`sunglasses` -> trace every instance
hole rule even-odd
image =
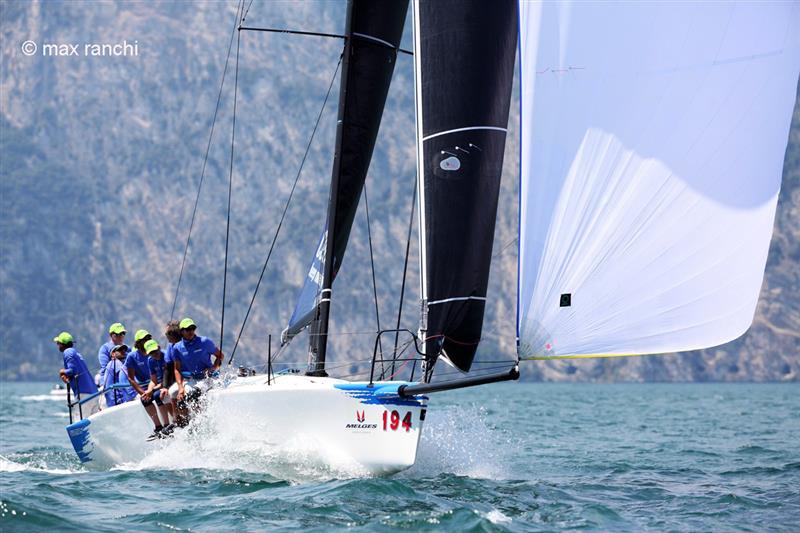
[[[122,336],[126,335],[126,332],[124,331],[117,333],[112,333],[112,335],[115,335]]]

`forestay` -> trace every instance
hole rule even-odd
[[[781,179],[782,166],[800,69],[800,3],[539,3],[521,2],[521,154],[519,322],[520,356],[619,355],[669,352],[707,347],[727,342],[745,333],[752,321],[763,276]]]

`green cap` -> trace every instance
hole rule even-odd
[[[187,317],[181,320],[179,326],[181,330],[185,329],[189,329],[191,327],[195,327],[196,329],[196,325],[192,319]]]
[[[159,345],[158,344],[155,340],[152,339],[146,342],[145,341],[144,347],[145,353],[148,355],[155,351],[159,349]]]
[[[150,335],[149,332],[143,329],[142,329],[135,331],[135,336],[134,338],[136,342],[140,341],[141,340],[147,336]]]
[[[73,342],[73,338],[71,334],[65,331],[53,338],[54,342],[65,345]]]
[[[126,329],[122,323],[116,322],[118,323],[113,323],[109,328],[109,333],[117,334],[126,333]]]

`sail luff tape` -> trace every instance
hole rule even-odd
[[[456,297],[439,300],[426,302],[428,306],[433,305],[451,302],[454,301],[477,300],[482,301],[486,301],[487,297],[471,296],[466,296],[464,297]]]
[[[498,127],[492,126],[473,126],[471,127],[466,127],[453,129],[440,132],[432,134],[422,138],[422,141],[426,141],[435,137],[457,132],[475,130],[493,130],[502,132],[507,133],[507,128]]]

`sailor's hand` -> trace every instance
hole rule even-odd
[[[180,389],[179,387],[178,393],[176,397],[176,400],[180,402],[181,401],[183,401],[185,392],[183,387],[181,387]]]
[[[63,383],[64,382],[65,384],[69,383],[69,378],[66,374],[66,373],[65,369],[61,369],[59,372],[59,376]]]
[[[144,401],[149,401],[151,397],[151,393],[150,392],[146,392],[141,395],[141,399]]]

